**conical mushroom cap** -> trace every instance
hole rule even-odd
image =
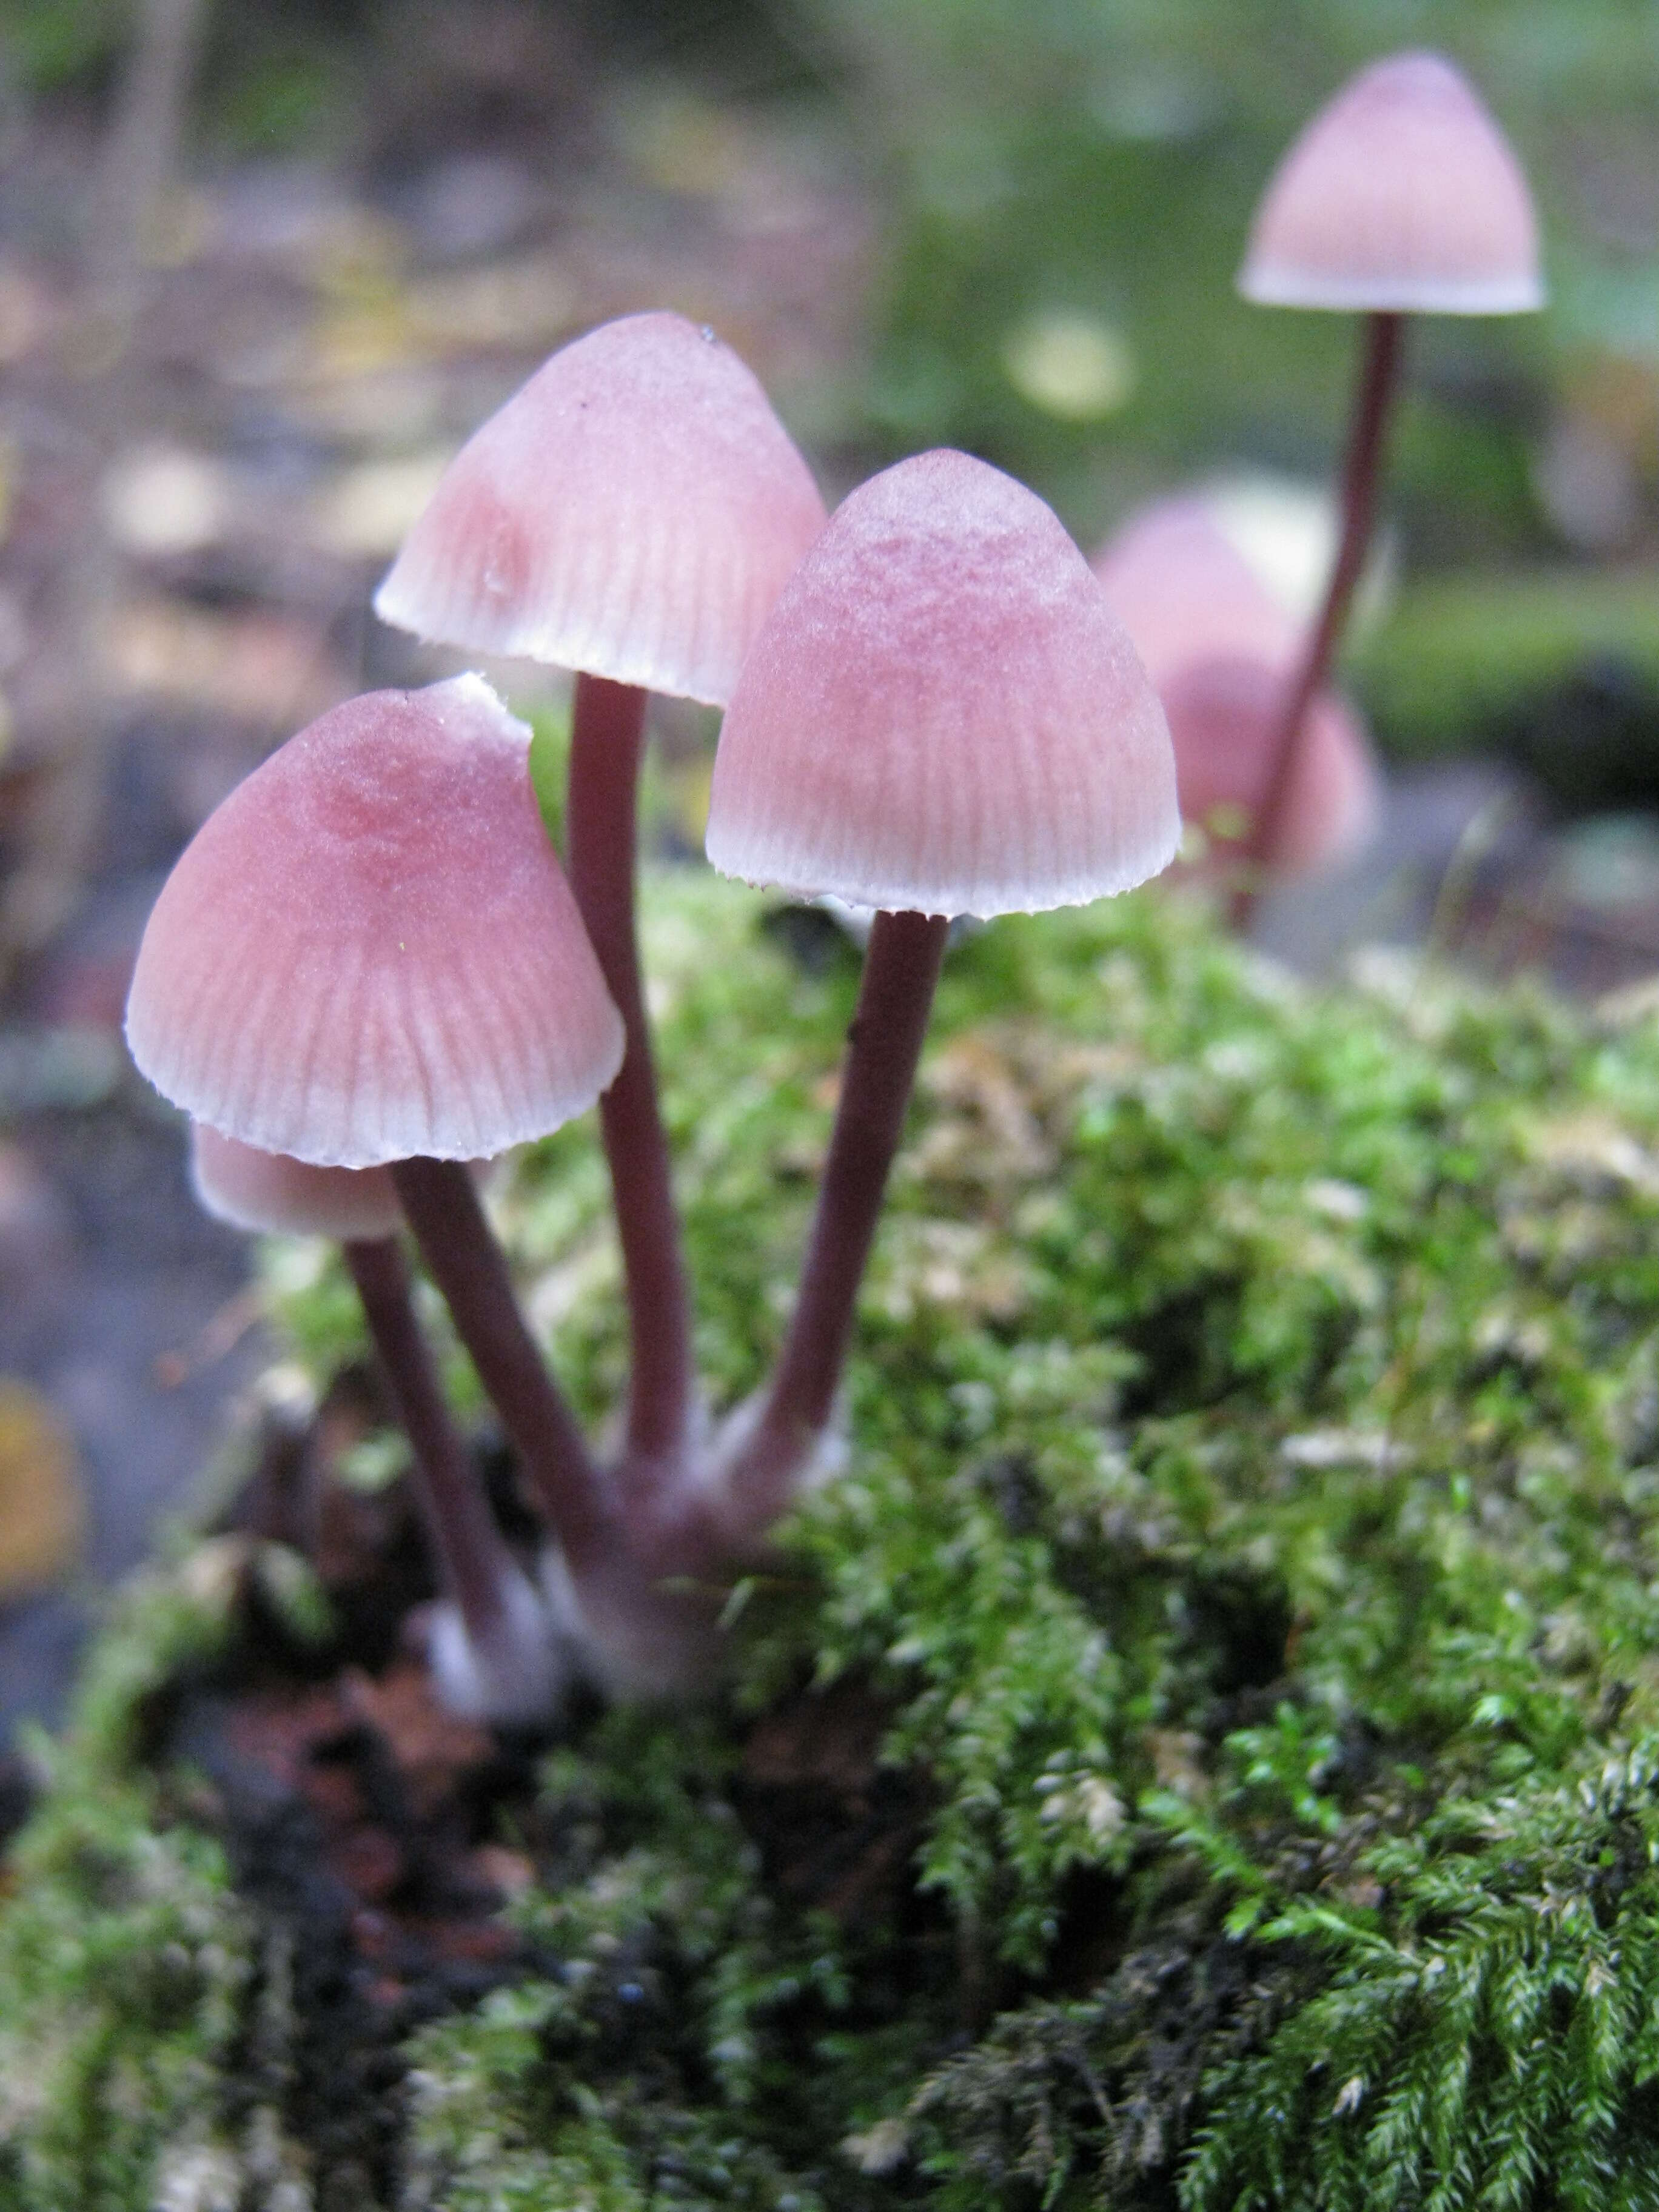
[[[1411,51],[1376,63],[1357,75],[1311,121],[1282,161],[1259,207],[1238,285],[1244,296],[1257,303],[1343,310],[1480,314],[1538,309],[1544,302],[1534,216],[1524,175],[1492,117],[1460,72],[1437,53]]]
[[[1155,686],[1197,654],[1232,654],[1281,663],[1292,658],[1300,635],[1294,618],[1263,584],[1219,526],[1202,497],[1176,496],[1155,501],[1132,516],[1098,550],[1091,563],[1112,606],[1123,623]]]
[[[164,1095],[223,1135],[315,1165],[364,1168],[416,1155],[474,1159],[550,1130],[591,1103],[620,1065],[623,1032],[538,811],[528,772],[528,733],[476,676],[417,691],[368,694],[331,711],[283,747],[231,793],[199,830],[162,889],[142,941],[127,1009],[127,1036],[137,1064]]]
[[[1200,496],[1160,500],[1134,515],[1095,556],[1093,569],[1145,662],[1164,708],[1175,754],[1182,817],[1202,827],[1223,807],[1253,817],[1264,802],[1280,716],[1304,641],[1303,629],[1235,549]],[[1362,726],[1338,696],[1327,688],[1316,697],[1304,729],[1295,775],[1285,797],[1270,863],[1286,872],[1307,872],[1330,865],[1358,848],[1375,824],[1380,806],[1379,775]]]
[[[809,471],[750,370],[713,332],[665,312],[611,321],[559,351],[475,434],[450,466],[376,596],[376,610],[386,623],[472,652],[516,655],[714,704],[726,702],[750,645],[786,579],[824,523],[824,507]]]
[[[726,717],[714,769],[707,843],[711,861],[729,875],[881,908],[986,916],[1081,902],[1130,887],[1167,865],[1179,837],[1174,769],[1164,716],[1124,630],[1059,520],[1034,494],[991,466],[957,452],[938,451],[908,459],[871,479],[848,498],[786,587],[753,650]]]
[[[191,1131],[191,1178],[197,1198],[208,1212],[237,1228],[264,1233],[325,1236],[344,1241],[377,1239],[395,1234],[403,1226],[403,1215],[392,1176],[385,1168],[320,1168],[242,1144],[198,1122]]]
[[[1220,655],[1194,659],[1171,672],[1160,688],[1175,748],[1182,817],[1203,828],[1221,809],[1238,810],[1252,819],[1265,802],[1289,672],[1254,659]],[[1284,875],[1314,873],[1356,852],[1376,827],[1382,803],[1378,774],[1363,729],[1342,701],[1329,690],[1318,694],[1310,708],[1270,850],[1261,858]]]

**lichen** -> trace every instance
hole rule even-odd
[[[769,2207],[781,2211],[1291,2209],[1659,2207],[1659,1032],[1373,953],[1336,989],[1310,989],[1221,939],[1198,907],[1158,893],[979,932],[953,951],[861,1314],[842,1427],[844,1465],[792,1516],[775,1567],[732,1594],[726,1689],[699,1715],[621,1711],[573,1723],[544,1771],[522,1978],[408,2040],[400,2202],[408,2208]],[[753,1390],[780,1336],[822,1152],[857,960],[833,933],[690,873],[652,886],[646,944],[712,1411]],[[145,1779],[125,1691],[65,1763],[20,1845],[0,1926],[0,2015],[39,2053],[155,2026],[141,1973],[118,1992],[26,1930],[70,1924],[81,1945],[152,1937],[88,1890],[59,1835],[106,1790],[128,1863],[159,1853],[234,1927],[246,1913],[168,1778]],[[626,1352],[602,1161],[580,1126],[528,1150],[489,1197],[564,1379],[594,1423],[614,1404]],[[159,2141],[215,2142],[214,2066],[233,2075],[246,1936],[224,1982],[198,1978],[152,2059],[166,2125],[129,2130],[103,2197],[16,2193],[9,2202],[143,2207]],[[275,1261],[273,1297],[316,1387],[362,1348],[330,1262]],[[7,2106],[9,2175],[47,2173],[51,2143],[93,2139],[84,2065],[53,2065],[26,2113]],[[167,1651],[102,1673],[153,1683],[175,1662]]]

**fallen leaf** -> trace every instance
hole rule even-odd
[[[77,1454],[70,1437],[48,1401],[25,1382],[0,1377],[0,1599],[10,1599],[60,1580],[79,1560],[85,1534],[85,1502]]]

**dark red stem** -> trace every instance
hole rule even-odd
[[[878,913],[875,917],[844,1065],[840,1097],[798,1304],[757,1428],[732,1470],[728,1494],[741,1533],[757,1534],[784,1508],[795,1475],[828,1421],[851,1336],[855,1303],[909,1100],[949,927],[946,919],[913,913]]]
[[[1372,530],[1384,434],[1400,367],[1404,319],[1399,313],[1375,313],[1365,319],[1360,371],[1341,489],[1340,537],[1323,605],[1291,681],[1270,750],[1272,765],[1245,851],[1246,872],[1231,904],[1231,918],[1237,928],[1248,929],[1260,895],[1261,873],[1273,862],[1285,805],[1299,766],[1303,734],[1310,707],[1327,678],[1363,567]]]
[[[415,1493],[447,1593],[455,1601],[473,1641],[487,1643],[490,1626],[502,1613],[504,1585],[514,1565],[490,1513],[465,1445],[449,1412],[424,1334],[414,1311],[407,1269],[396,1238],[346,1241],[343,1254],[362,1302],[377,1359],[413,1453]]]
[[[406,1218],[468,1352],[530,1478],[573,1571],[579,1573],[614,1548],[602,1486],[579,1428],[528,1333],[499,1246],[485,1219],[469,1171],[459,1163],[418,1158],[394,1164],[391,1170]]]
[[[685,1445],[692,1377],[689,1307],[665,1139],[659,1109],[635,935],[635,798],[641,752],[646,694],[639,689],[582,673],[576,678],[566,825],[567,865],[571,886],[610,991],[623,1018],[627,1043],[621,1071],[599,1103],[602,1133],[611,1171],[624,1268],[631,1336],[631,1367],[626,1435],[628,1464],[677,1462]]]

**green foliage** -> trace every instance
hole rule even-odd
[[[0,2033],[0,2206],[20,2212],[121,2212],[149,2203],[162,2155],[199,2133],[204,2140],[221,2115],[222,2065],[231,2049],[249,1969],[247,1927],[226,1893],[225,1869],[216,1845],[187,1828],[153,1833],[151,1802],[144,1792],[105,1788],[95,1796],[66,1792],[55,1798],[14,1856],[15,1896],[0,1920],[0,1980],[7,1996]]]
[[[3,25],[0,25],[0,55],[27,88],[46,91],[98,76],[107,70],[128,27],[129,12],[118,0],[12,0]]]
[[[733,1753],[729,1736],[714,1724],[620,1711],[548,1767],[544,1808],[562,1839],[557,1881],[518,1909],[552,1978],[492,1996],[475,2018],[444,2022],[418,2038],[414,2052],[416,2203],[474,2212],[501,2203],[544,2209],[576,2201],[617,2212],[659,2203],[817,2212],[823,2201],[812,2173],[792,2168],[792,2155],[822,2158],[825,2130],[873,2080],[882,2088],[884,2043],[830,2032],[848,2021],[852,1963],[859,1951],[824,1915],[783,1909],[763,1893],[758,1856],[732,1804]]]
[[[850,1405],[851,1464],[798,1514],[793,1547],[822,1597],[785,1578],[750,1589],[735,1633],[740,1704],[762,1712],[797,1680],[867,1682],[891,1712],[883,1759],[930,1783],[917,1874],[950,1911],[962,1984],[1014,2005],[955,2061],[936,1994],[915,1996],[887,2100],[859,2106],[817,2045],[758,2038],[844,2101],[824,2140],[890,2140],[950,2204],[1164,2202],[1178,2147],[1202,2114],[1206,2132],[1188,2186],[1206,2212],[1255,2143],[1262,2203],[1320,2201],[1328,2136],[1285,2092],[1312,2045],[1273,2042],[1322,2002],[1377,2010],[1370,2110],[1401,2109],[1432,2064],[1398,1966],[1435,1900],[1470,1956],[1499,1955],[1494,1868],[1514,1864],[1503,1924],[1514,1931],[1557,1878],[1538,1854],[1626,1729],[1654,1726],[1650,1455],[1656,1438],[1654,1037],[1599,1036],[1541,997],[1496,997],[1379,958],[1333,998],[1306,992],[1215,941],[1194,910],[1151,899],[986,932],[955,956],[864,1310]],[[787,1273],[810,1194],[815,1104],[851,1000],[852,963],[804,978],[753,938],[753,903],[698,881],[657,915],[659,972],[709,1369],[729,1399],[756,1380],[755,1286]],[[1510,2120],[1468,2093],[1464,2134],[1425,2135],[1423,2200],[1473,2205],[1512,2124],[1569,2155],[1547,2106]],[[1043,1996],[1079,1879],[1133,1950],[1089,1995]],[[550,1263],[596,1232],[573,1206],[556,1139],[514,1194],[521,1246],[555,1223]],[[1580,2101],[1585,2159],[1612,2157],[1640,2196],[1639,2071]],[[560,1350],[590,1384],[621,1359],[614,1319],[589,1310],[567,1322]],[[1383,2135],[1346,2202],[1394,2203]],[[1399,1923],[1326,1894],[1397,1885]],[[1637,1948],[1613,1936],[1632,2019],[1648,2000]],[[1538,1971],[1559,1978],[1577,1926],[1569,1914]],[[745,1335],[708,1328],[726,1300],[751,1317]],[[1565,2021],[1559,2081],[1576,2079],[1577,2031]],[[1623,2148],[1595,2148],[1611,2098]],[[1388,1850],[1421,1856],[1419,1896]]]
[[[224,2069],[236,2041],[251,1973],[252,1923],[231,1895],[218,1845],[188,1826],[158,1825],[158,1790],[132,1764],[142,1703],[179,1668],[209,1653],[224,1636],[230,1587],[210,1547],[181,1577],[154,1577],[136,1589],[98,1646],[63,1745],[36,1747],[48,1784],[41,1808],[11,1847],[0,1935],[0,2206],[6,2212],[133,2212],[156,2201],[165,2174],[177,2161],[210,2157],[224,2106]]]
[[[1545,570],[1516,576],[1437,576],[1404,591],[1385,623],[1356,654],[1356,677],[1367,708],[1405,748],[1438,752],[1467,747],[1471,733],[1498,729],[1528,701],[1549,696],[1588,666],[1615,670],[1630,694],[1650,712],[1659,689],[1659,620],[1651,592],[1623,575]],[[1568,797],[1583,770],[1570,758],[1552,759],[1543,746],[1529,766]],[[1625,769],[1626,778],[1652,780],[1653,763],[1646,756]]]
[[[70,1726],[59,1743],[35,1745],[36,1754],[60,1786],[95,1790],[107,1776],[126,1777],[133,1769],[145,1704],[182,1672],[221,1651],[232,1632],[231,1618],[246,1550],[234,1539],[200,1543],[183,1562],[170,1569],[153,1569],[134,1578],[122,1594],[82,1669]]]
[[[1379,1795],[1254,1857],[1232,1821],[1154,1797],[1143,1808],[1206,1869],[1216,1900],[1236,1900],[1221,1927],[1181,1911],[1164,1917],[1161,1942],[1135,1952],[1085,2000],[1024,2006],[927,2081],[911,2108],[946,2207],[1037,2203],[1107,2208],[1170,2203],[1169,2151],[1197,2112],[1204,2116],[1178,2179],[1182,2212],[1425,2212],[1425,2208],[1648,2208],[1659,2202],[1659,2103],[1654,2097],[1659,1993],[1659,1800],[1650,1742],[1575,1784],[1537,1777],[1486,1796]],[[1255,1747],[1232,1741],[1235,1775],[1259,1785]]]
[[[909,2201],[953,2212],[1312,2212],[1659,2206],[1652,2020],[1659,2017],[1659,1032],[1609,1026],[1526,991],[1494,995],[1395,956],[1367,955],[1340,990],[1316,993],[1219,939],[1195,903],[1155,896],[983,930],[953,951],[860,1314],[838,1470],[792,1517],[775,1566],[732,1595],[728,1697],[703,1715],[617,1712],[574,1730],[549,1765],[538,1824],[543,1881],[522,1903],[537,1972],[411,2045],[410,2204],[765,2207],[853,2212]],[[857,961],[833,936],[803,965],[763,900],[689,873],[653,884],[645,933],[713,1414],[754,1389],[781,1331],[812,1196]],[[603,1168],[588,1129],[530,1148],[491,1194],[533,1316],[588,1417],[614,1403],[625,1345]],[[153,1657],[107,1661],[99,1759],[130,1786],[132,1697],[173,1665],[163,1636]],[[313,1389],[343,1347],[316,1271],[283,1297]]]
[[[1391,1832],[1375,1814],[1358,1820],[1345,1878],[1297,1894],[1256,1881],[1250,1897],[1257,1942],[1301,1947],[1327,1968],[1326,1986],[1273,2028],[1260,2050],[1222,2061],[1206,2086],[1210,2112],[1182,2185],[1186,2212],[1243,2212],[1249,2207],[1489,2207],[1508,2212],[1548,2203],[1569,2212],[1638,2212],[1659,2202],[1659,1759],[1652,1738],[1577,1784],[1529,1776],[1519,1787],[1410,1807],[1411,1825]],[[1227,1856],[1189,1829],[1223,1883],[1232,1880]]]

